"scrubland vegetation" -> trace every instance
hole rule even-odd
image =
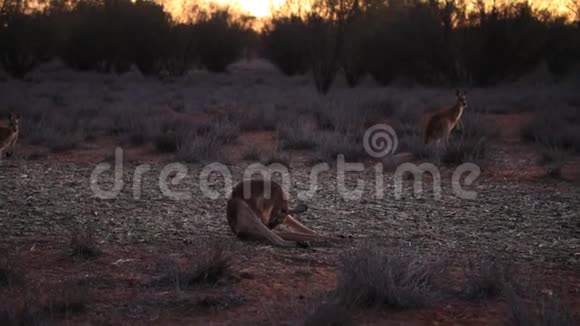
[[[580,156],[580,25],[574,16],[559,17],[520,1],[494,5],[459,0],[427,1],[319,0],[310,13],[277,12],[264,22],[264,30],[254,30],[256,20],[226,8],[190,8],[187,20],[175,20],[156,2],[141,0],[46,1],[40,10],[32,11],[29,1],[3,0],[0,7],[0,119],[13,110],[22,113],[19,148],[0,170],[0,325],[94,324],[111,325],[148,322],[163,324],[227,324],[233,320],[252,325],[347,325],[434,320],[462,323],[487,321],[513,326],[578,325],[578,190],[575,183],[562,179],[564,166]],[[334,176],[322,173],[313,208],[301,216],[318,231],[340,234],[340,241],[291,250],[238,241],[230,244],[223,203],[202,196],[197,179],[187,178],[179,185],[192,190],[192,200],[174,201],[160,195],[158,171],[165,159],[186,163],[196,177],[204,162],[226,162],[236,175],[247,162],[291,166],[301,188],[308,183],[310,163],[335,162],[340,153],[351,163],[372,160],[362,145],[364,132],[377,123],[388,123],[398,134],[398,153],[411,152],[418,161],[436,162],[444,173],[463,163],[475,163],[489,173],[475,186],[480,196],[476,201],[457,200],[446,183],[443,202],[428,197],[376,200],[370,195],[357,203],[338,196]],[[96,161],[109,161],[115,145],[132,154],[129,166],[153,156],[152,172],[142,179],[142,198],[133,199],[128,186],[114,201],[97,200],[88,189],[88,177]],[[448,145],[440,151],[423,143],[424,118],[427,114],[454,104],[455,88],[468,89],[468,106]],[[518,178],[500,169],[525,173],[539,166],[554,180]],[[360,176],[369,186],[377,181],[368,165]],[[386,170],[384,188],[391,192],[394,175]],[[45,157],[68,158],[74,163],[59,165]]]
[[[1,9],[0,52],[3,68],[14,77],[22,78],[38,64],[59,57],[72,69],[122,73],[134,65],[145,75],[178,76],[195,67],[203,67],[213,72],[226,72],[229,65],[249,53],[259,54],[269,59],[287,76],[311,73],[318,90],[324,93],[329,91],[338,72],[343,71],[350,86],[356,86],[367,73],[384,86],[401,77],[426,85],[448,85],[452,84],[489,85],[518,78],[544,63],[556,77],[572,73],[580,57],[580,27],[569,17],[560,17],[546,10],[540,10],[524,1],[507,2],[500,5],[490,5],[477,0],[469,11],[466,2],[457,0],[399,1],[386,2],[364,0],[316,1],[313,10],[300,14],[282,10],[266,21],[262,31],[252,29],[254,18],[241,15],[226,8],[202,9],[196,5],[189,9],[188,20],[177,20],[166,12],[162,6],[151,1],[114,0],[69,2],[60,0],[52,0],[30,14],[31,2],[5,0]]]
[[[504,325],[575,326],[579,318],[568,303],[561,302],[557,293],[545,294],[537,289],[539,279],[533,276],[524,277],[507,257],[495,257],[464,261],[451,261],[437,257],[423,256],[409,249],[385,249],[371,243],[364,243],[341,254],[336,272],[338,277],[337,286],[319,299],[313,300],[305,308],[300,304],[288,307],[295,312],[287,316],[277,316],[279,322],[300,325],[356,325],[355,320],[379,310],[385,310],[392,313],[434,308],[447,304],[457,305],[460,301],[474,304],[490,304],[497,300],[505,307],[502,319]],[[225,309],[232,309],[249,303],[245,297],[225,291],[209,296],[199,293],[204,290],[229,289],[241,280],[251,278],[234,264],[234,248],[228,243],[198,239],[194,246],[199,249],[195,255],[187,255],[187,263],[179,263],[176,259],[164,255],[158,257],[152,268],[146,271],[146,279],[137,285],[145,295],[152,290],[181,293],[179,298],[148,297],[139,304],[161,307],[179,312],[218,312]],[[26,291],[27,295],[11,303],[2,301],[0,305],[0,320],[3,325],[43,325],[60,322],[74,323],[86,320],[88,312],[97,308],[93,302],[98,288],[90,285],[90,280],[69,281],[59,287],[51,287],[27,283],[27,272],[15,269],[4,261],[0,261],[0,291]],[[120,320],[120,316],[91,316],[106,323]],[[76,260],[75,264],[87,264]]]
[[[491,5],[477,0],[469,11],[466,2],[453,0],[439,1],[317,1],[311,12],[279,11],[265,21],[262,30],[253,29],[255,19],[223,7],[202,9],[198,5],[185,10],[187,19],[178,20],[167,13],[161,5],[151,1],[109,0],[72,3],[60,0],[48,1],[41,9],[31,10],[30,2],[5,0],[0,10],[0,65],[10,77],[28,80],[34,79],[34,69],[49,62],[60,61],[69,69],[102,73],[110,91],[103,94],[102,104],[72,111],[65,94],[46,94],[46,101],[57,108],[48,113],[28,110],[8,101],[2,112],[21,110],[26,112],[25,142],[56,152],[73,150],[105,133],[137,146],[151,144],[161,153],[174,153],[179,160],[189,162],[224,159],[214,149],[234,142],[243,131],[276,131],[280,150],[316,150],[318,159],[327,160],[341,153],[354,160],[367,157],[359,145],[365,129],[378,121],[387,119],[396,126],[404,148],[420,158],[434,158],[433,149],[423,146],[419,116],[436,108],[433,103],[410,103],[400,98],[367,99],[362,81],[372,80],[382,86],[401,87],[493,88],[516,82],[540,69],[555,83],[565,83],[577,76],[580,53],[580,25],[574,22],[574,16],[561,17],[523,1]],[[153,108],[137,110],[117,107],[122,86],[112,75],[120,76],[136,70],[143,75],[170,84],[201,68],[213,73],[228,73],[225,78],[213,77],[207,79],[223,79],[217,87],[229,89],[236,81],[230,78],[234,62],[259,56],[269,61],[289,80],[283,87],[295,87],[292,81],[302,77],[302,85],[327,95],[328,100],[305,100],[306,111],[284,101],[236,108],[217,119],[191,125]],[[524,141],[538,143],[548,175],[559,176],[561,163],[577,150],[579,140],[576,122],[578,98],[568,93],[566,98],[542,99],[537,102],[530,86],[519,94],[505,94],[505,103],[490,103],[492,96],[469,96],[472,109],[466,115],[466,124],[438,159],[447,164],[481,161],[486,157],[487,145],[497,132],[496,127],[481,118],[487,113],[550,111],[522,131]],[[364,100],[345,104],[344,97],[331,94],[331,88],[344,80],[349,88],[364,89],[354,95]],[[166,103],[174,113],[188,113],[183,93],[176,92]],[[259,90],[270,90],[259,75],[252,86]],[[297,114],[299,122],[280,125],[278,121]],[[550,108],[538,108],[536,103],[545,103]],[[246,158],[256,158],[257,154],[247,153]],[[316,124],[303,124],[305,118]]]

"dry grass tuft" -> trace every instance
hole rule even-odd
[[[485,119],[483,115],[479,113],[466,113],[462,118],[462,126],[457,126],[451,133],[448,146],[445,146],[443,139],[439,148],[433,143],[425,146],[423,131],[416,122],[408,122],[403,119],[395,123],[395,128],[400,138],[400,151],[413,153],[416,158],[423,160],[440,160],[442,163],[450,165],[459,165],[465,163],[476,163],[481,164],[487,157],[489,151],[488,149],[490,142],[498,136],[499,130],[493,123]]]
[[[543,166],[547,176],[558,179],[562,177],[562,170],[564,163],[571,157],[571,153],[561,148],[551,146],[547,145],[542,145],[543,149],[541,154],[542,156],[539,163]]]
[[[298,121],[290,124],[286,123],[278,125],[278,137],[280,140],[282,149],[291,150],[314,150],[317,146],[316,140],[317,136],[317,130],[306,125],[302,122]]]
[[[462,118],[463,128],[455,129],[451,136],[450,144],[443,152],[441,156],[441,161],[446,164],[454,165],[466,163],[482,163],[487,156],[489,143],[498,136],[498,128],[491,122],[487,121],[480,113],[467,113]]]
[[[306,326],[315,326],[319,325],[334,326],[349,326],[354,325],[351,312],[348,308],[336,303],[332,302],[325,302],[315,308],[307,313],[301,325]]]
[[[487,144],[485,138],[473,138],[469,139],[461,138],[463,139],[452,140],[447,148],[445,148],[441,156],[441,161],[446,164],[453,165],[457,165],[469,162],[471,163],[480,162],[485,159],[487,152]]]
[[[150,305],[163,308],[163,310],[185,312],[190,313],[194,311],[202,313],[218,313],[221,311],[234,308],[242,305],[247,302],[245,298],[234,293],[222,293],[224,294],[210,295],[204,295],[198,298],[185,298],[181,297],[168,299],[162,299],[146,303]]]
[[[254,162],[262,160],[261,159],[261,157],[259,149],[253,146],[249,148],[248,148],[243,152],[242,159],[246,161],[250,161]]]
[[[487,259],[481,259],[476,265],[473,261],[469,261],[468,265],[463,269],[465,279],[462,294],[463,298],[476,301],[483,300],[496,299],[503,295],[508,286],[513,286],[510,276],[507,263],[503,263],[496,259]]]
[[[50,296],[34,295],[29,294],[28,297],[16,304],[10,304],[6,302],[0,303],[0,325],[12,326],[31,325],[36,326],[58,324],[62,323],[86,312],[88,307],[88,292],[83,288],[73,286],[50,292]]]
[[[339,280],[336,295],[340,303],[348,306],[352,305],[366,307],[386,307],[398,310],[413,309],[428,306],[437,302],[444,298],[445,292],[435,281],[443,273],[443,264],[437,263],[429,263],[422,258],[400,252],[392,253],[383,250],[376,246],[368,246],[348,253],[342,257],[339,269]]]
[[[193,126],[189,126],[181,131],[176,139],[175,150],[176,148],[176,158],[180,161],[191,163],[196,163],[212,161],[221,159],[221,146],[233,143],[238,138],[240,131],[238,125],[229,121],[221,121],[211,125],[202,124]]]
[[[261,163],[265,165],[278,164],[280,164],[286,167],[290,167],[291,158],[289,154],[278,150],[275,150],[277,151],[267,153],[266,155],[261,158]]]
[[[99,256],[101,252],[96,241],[94,231],[91,226],[77,227],[75,230],[71,232],[71,238],[69,242],[68,251],[69,255],[76,258],[81,258],[86,259],[93,258]]]
[[[24,278],[22,274],[13,267],[15,266],[4,260],[0,260],[0,288],[8,288],[22,285],[24,282]]]
[[[565,107],[548,110],[537,113],[536,117],[522,129],[521,136],[523,141],[531,143],[535,143],[575,153],[580,153],[580,115],[579,110],[575,107],[571,107],[565,106]]]
[[[44,313],[50,316],[66,319],[79,314],[86,312],[88,302],[86,289],[78,288],[69,288],[61,290],[60,292],[50,298],[47,304],[43,308]]]
[[[185,142],[179,146],[175,155],[177,160],[188,163],[199,163],[221,159],[221,144],[214,138],[207,137],[205,138],[198,138]]]
[[[358,141],[354,138],[337,132],[325,132],[318,135],[317,141],[318,145],[318,154],[321,161],[327,161],[336,162],[338,155],[344,155],[344,160],[351,162],[355,162],[367,159],[370,157],[364,148],[362,141]]]
[[[536,118],[522,128],[521,135],[523,141],[537,145],[541,152],[541,159],[539,163],[544,167],[547,176],[560,179],[563,165],[572,156],[580,153],[580,115],[576,107],[566,106],[554,110],[547,110],[538,112]]]
[[[506,326],[572,326],[580,324],[580,320],[579,316],[575,315],[573,308],[563,304],[557,296],[551,295],[536,302],[524,299],[524,298],[513,293],[508,296],[507,304],[508,312],[507,310]]]
[[[277,109],[273,107],[269,108],[254,108],[237,111],[235,115],[235,120],[239,122],[241,131],[272,131],[276,130],[278,124],[280,119],[279,113]]]
[[[231,247],[227,244],[217,241],[201,241],[192,248],[196,251],[196,255],[191,257],[192,262],[185,267],[179,266],[173,261],[164,261],[160,267],[165,275],[159,277],[154,280],[153,284],[159,286],[167,286],[174,285],[179,289],[188,289],[205,285],[216,285],[223,281],[232,274],[231,266],[232,262]]]

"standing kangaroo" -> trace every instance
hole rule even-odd
[[[15,149],[19,134],[19,123],[21,116],[19,113],[10,113],[8,120],[9,120],[8,127],[0,127],[0,162],[6,152],[7,157],[11,157]]]
[[[301,247],[304,241],[336,239],[336,238],[319,235],[296,220],[291,214],[296,214],[306,211],[307,207],[300,209],[288,210],[288,195],[277,182],[270,180],[250,179],[239,182],[234,188],[227,204],[227,220],[232,231],[240,240],[268,240],[279,247]],[[286,224],[294,232],[283,232],[273,229],[282,224]]]
[[[460,120],[465,109],[467,108],[466,93],[461,94],[461,93],[458,89],[456,94],[457,98],[457,103],[452,107],[438,112],[431,116],[426,126],[424,143],[428,144],[434,140],[439,146],[441,139],[445,139],[445,144],[449,145],[449,137],[451,132],[459,122],[460,125]]]

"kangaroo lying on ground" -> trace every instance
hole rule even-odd
[[[307,246],[304,241],[325,240],[332,240],[337,238],[319,235],[295,219],[291,214],[298,214],[306,211],[308,207],[292,210],[288,209],[288,195],[279,184],[274,181],[262,179],[250,179],[239,182],[234,188],[227,204],[227,220],[232,231],[240,240],[268,240],[273,244],[283,247],[298,247]],[[283,224],[287,225],[294,232],[273,231],[276,227]]]

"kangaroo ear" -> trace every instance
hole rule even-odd
[[[456,95],[458,98],[461,94],[460,90],[458,89],[456,89]]]

